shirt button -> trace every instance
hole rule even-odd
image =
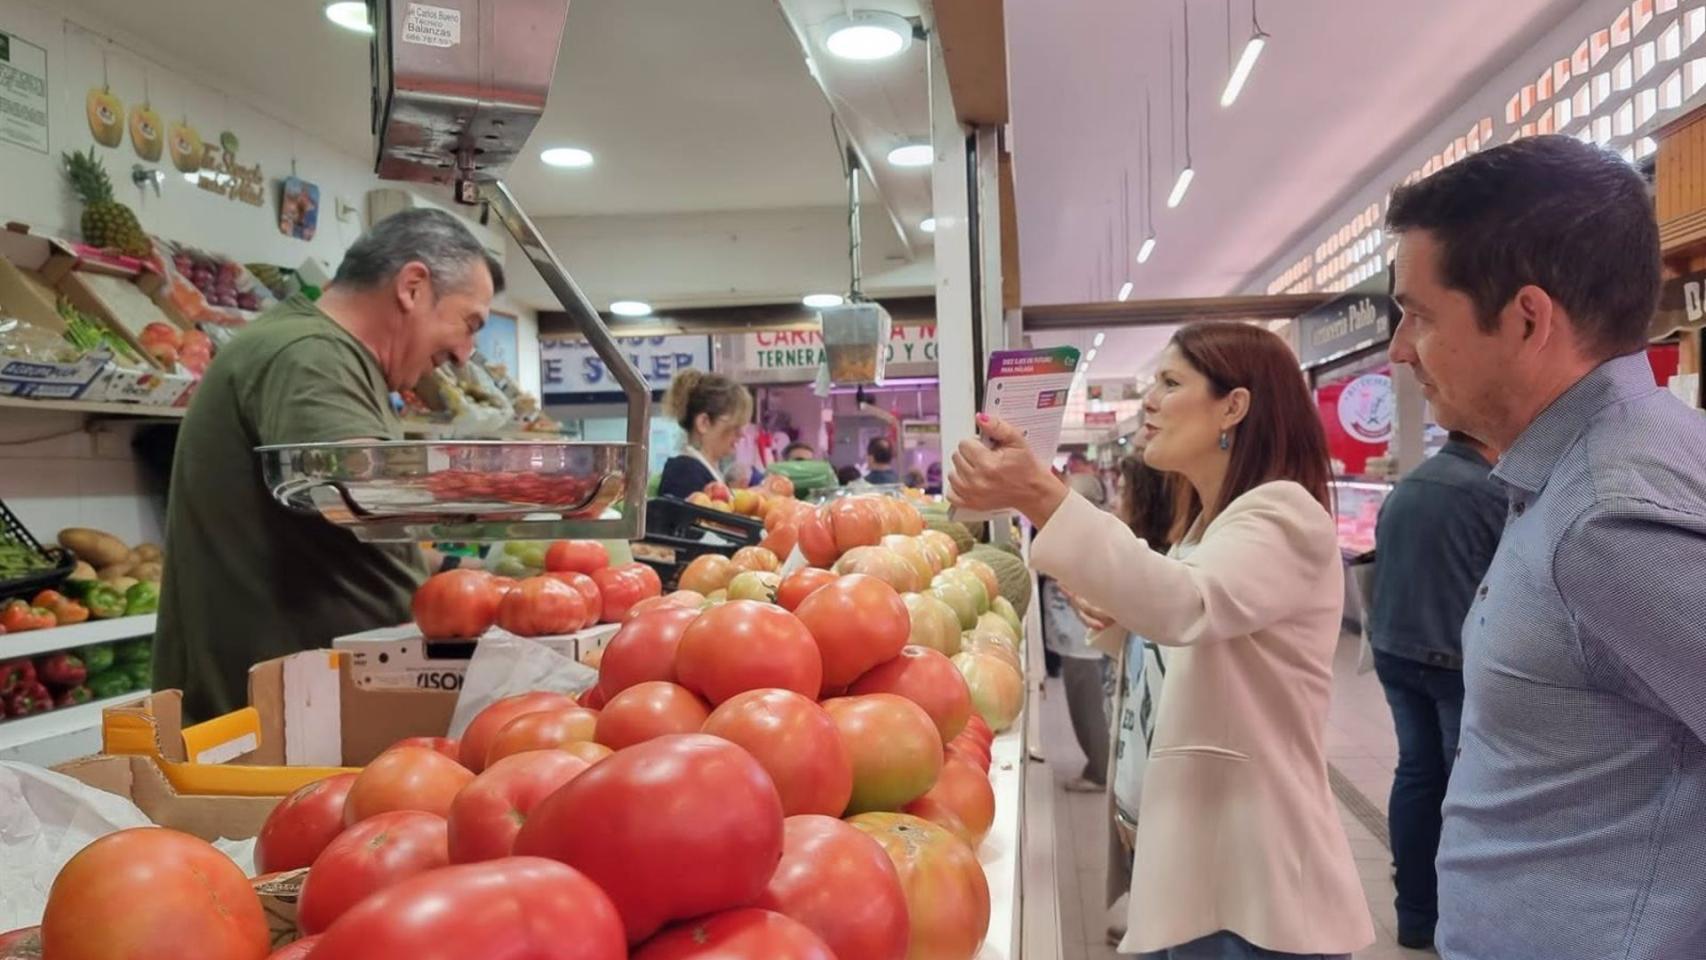
[[[1519,501],[1514,508],[1514,512],[1517,517],[1521,517],[1524,513],[1525,508],[1525,504]]]
[[[1489,589],[1487,585],[1483,584],[1478,588],[1478,597],[1481,599],[1485,599],[1489,593]]]

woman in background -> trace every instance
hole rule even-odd
[[[752,417],[753,399],[744,386],[723,375],[688,369],[676,374],[663,399],[663,409],[675,419],[687,436],[681,453],[665,462],[656,494],[684,499],[724,477],[719,461],[733,453],[740,432]]]
[[[1184,326],[1163,353],[1155,387],[1145,397],[1145,462],[1183,482],[1174,546],[1166,557],[1070,490],[1031,454],[1021,432],[1003,421],[979,417],[983,441],[962,441],[954,455],[949,500],[971,510],[1019,509],[1039,528],[1030,561],[1122,626],[1169,649],[1167,679],[1141,795],[1128,931],[1120,948],[1153,960],[1274,960],[1278,958],[1344,958],[1375,941],[1372,918],[1328,781],[1324,740],[1334,658],[1343,606],[1343,571],[1328,494],[1329,463],[1324,430],[1294,356],[1283,340],[1259,326],[1222,322]]]

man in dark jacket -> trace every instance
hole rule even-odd
[[[1499,542],[1507,507],[1504,493],[1490,474],[1495,453],[1467,435],[1453,432],[1444,448],[1399,482],[1382,507],[1376,531],[1377,556],[1369,630],[1377,673],[1393,714],[1399,753],[1389,804],[1389,825],[1396,868],[1398,940],[1405,947],[1422,948],[1431,944],[1437,913],[1435,862],[1442,824],[1441,809],[1457,745],[1464,698],[1462,625]]]

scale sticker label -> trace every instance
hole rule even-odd
[[[418,3],[408,3],[403,25],[402,42],[440,48],[454,47],[461,42],[461,31],[463,14],[461,10]]]

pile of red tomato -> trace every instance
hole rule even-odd
[[[620,623],[639,602],[661,596],[661,579],[653,568],[638,562],[611,566],[607,549],[598,541],[558,541],[546,551],[546,573],[518,580],[478,570],[456,569],[433,575],[416,591],[411,608],[417,625],[427,639],[471,639],[480,637],[495,625],[514,634],[531,637],[569,634],[598,623]]]
[[[993,734],[957,665],[936,649],[907,643],[913,626],[901,594],[877,577],[807,567],[777,581],[776,600],[661,598],[645,607],[624,597],[623,623],[603,652],[596,686],[578,696],[540,691],[499,700],[481,711],[458,739],[419,737],[397,743],[361,770],[307,785],[277,805],[257,839],[257,865],[264,873],[307,868],[298,902],[299,939],[272,960],[430,960],[487,956],[526,960],[903,960],[971,960],[986,938],[990,893],[975,851],[993,824],[996,803],[988,775]],[[259,902],[237,867],[204,842],[161,828],[110,834],[74,856],[54,885],[40,933],[47,955],[58,960],[101,960],[117,956],[263,960],[270,944]],[[500,591],[489,576],[449,578],[415,610],[423,625],[471,634],[482,619],[553,627],[594,609],[573,584],[543,576]],[[571,565],[621,576],[584,544],[562,544],[553,566]],[[613,590],[599,583],[603,617]],[[119,912],[148,923],[113,923]]]

